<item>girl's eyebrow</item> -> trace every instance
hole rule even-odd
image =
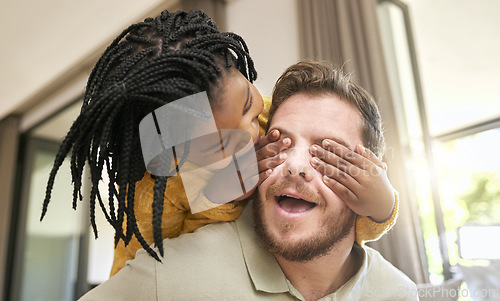
[[[244,107],[243,114],[244,116],[251,108],[253,103],[250,97],[250,87],[248,82],[247,84],[247,95]],[[250,105],[249,103],[250,100]]]

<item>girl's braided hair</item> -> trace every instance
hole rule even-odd
[[[85,163],[89,164],[91,177],[90,206],[90,220],[96,239],[98,235],[95,220],[96,199],[107,220],[115,229],[115,246],[121,238],[127,246],[134,234],[146,251],[158,261],[159,257],[148,245],[138,229],[134,212],[134,201],[135,183],[142,178],[146,170],[142,156],[139,134],[139,124],[143,117],[157,108],[180,98],[207,90],[210,101],[214,100],[214,90],[227,68],[234,66],[252,83],[257,75],[246,45],[241,37],[233,33],[220,33],[211,19],[203,11],[193,10],[189,12],[173,12],[163,11],[157,18],[148,18],[125,29],[107,48],[91,72],[84,95],[81,111],[62,143],[56,157],[48,180],[41,218],[46,214],[57,171],[71,151],[71,172],[73,184],[73,208],[76,209],[78,199],[82,200],[82,177]],[[163,198],[168,177],[156,176],[154,185],[153,222],[154,243],[163,257],[161,218],[163,211]],[[105,168],[109,178],[108,194],[109,213],[105,206],[98,185]],[[127,219],[126,233],[121,228],[126,215]]]

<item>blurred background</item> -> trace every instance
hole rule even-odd
[[[422,287],[460,287],[461,292],[449,300],[500,300],[500,245],[496,242],[500,235],[500,75],[500,2],[495,0],[212,0],[83,0],[2,0],[0,7],[0,160],[0,296],[5,300],[75,300],[89,289],[107,279],[113,255],[113,230],[100,215],[98,240],[89,233],[88,203],[82,202],[76,211],[71,210],[72,191],[68,166],[61,167],[48,213],[43,222],[39,222],[47,177],[59,145],[79,111],[81,99],[89,72],[110,41],[129,25],[168,10],[200,8],[206,11],[223,30],[235,32],[245,38],[258,72],[257,87],[263,95],[271,95],[273,84],[286,67],[303,59],[330,60],[353,74],[354,79],[374,95],[381,109],[388,146],[384,160],[389,164],[389,178],[400,195],[400,214],[396,227],[372,246]]]

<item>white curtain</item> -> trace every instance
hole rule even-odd
[[[347,72],[353,74],[354,80],[372,94],[378,102],[382,114],[388,151],[384,160],[388,164],[389,176],[391,182],[400,195],[400,208],[398,221],[392,230],[378,241],[369,245],[381,252],[383,256],[406,274],[417,283],[422,283],[428,280],[425,256],[423,249],[415,204],[409,201],[410,199],[403,162],[405,162],[404,151],[401,145],[395,112],[390,92],[388,78],[384,60],[376,10],[376,0],[297,0],[299,8],[301,56],[305,59],[327,60],[343,68]]]

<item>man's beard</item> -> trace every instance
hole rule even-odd
[[[260,240],[263,247],[273,254],[281,257],[289,261],[298,262],[305,262],[325,255],[329,253],[335,245],[345,239],[349,234],[355,224],[356,214],[349,208],[339,213],[333,212],[325,212],[320,223],[320,229],[317,229],[312,237],[308,237],[292,242],[272,234],[269,232],[269,225],[265,224],[263,209],[264,211],[263,201],[274,202],[274,193],[280,189],[291,186],[290,182],[285,181],[271,185],[268,189],[266,195],[266,200],[262,200],[262,195],[255,199],[254,204],[254,212],[255,230]],[[303,185],[294,183],[293,186],[300,191],[308,196],[312,196],[317,204],[325,204],[326,201],[317,193],[313,193]],[[279,230],[279,234],[285,234],[290,231],[293,231],[294,223],[284,223]]]

